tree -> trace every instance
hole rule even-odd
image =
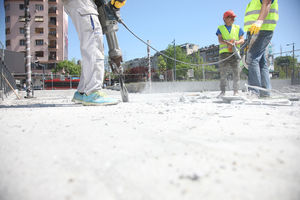
[[[189,65],[180,62],[176,62],[176,79],[185,79],[187,76],[187,70],[189,67]],[[187,55],[180,46],[176,46],[176,60],[182,61],[185,62],[189,62]],[[172,58],[174,58],[174,47],[173,45],[169,45],[167,49],[166,49],[164,53],[168,56]],[[167,59],[167,64],[166,66],[167,70],[174,70],[174,66],[175,64],[173,59]]]
[[[275,59],[275,65],[274,68],[276,69],[274,70],[279,72],[279,77],[282,78],[286,78],[291,77],[293,66],[293,57],[289,56],[280,56],[276,58]],[[297,59],[294,59],[294,62],[297,63]]]
[[[203,78],[203,67],[205,71],[206,72],[210,72],[208,78],[215,78],[215,74],[217,74],[217,70],[215,65],[202,67],[203,62],[203,58],[201,57],[200,57],[199,53],[195,53],[188,55],[186,53],[180,46],[176,46],[176,79],[179,80],[184,80],[188,79],[188,77],[187,73],[189,69],[193,69],[194,71],[194,78],[198,80]],[[167,71],[167,75],[169,80],[171,80],[173,76],[174,72],[173,73],[174,67],[174,60],[172,59],[171,58],[174,58],[174,47],[173,45],[169,45],[167,49],[162,53],[166,54],[169,58],[164,58],[161,54],[158,58],[158,65],[160,73]],[[191,65],[188,63],[197,64],[200,66]]]
[[[65,60],[58,63],[55,69],[52,70],[53,73],[57,73],[60,72],[60,73],[65,75],[80,76],[81,72],[81,66],[77,64],[76,63],[75,58],[73,58],[72,61]]]
[[[158,58],[158,64],[157,64],[159,69],[159,73],[164,73],[167,69],[167,64],[163,56],[161,54]]]

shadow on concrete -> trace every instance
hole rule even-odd
[[[26,105],[0,105],[0,109],[3,108],[35,108],[52,107],[81,107],[84,105],[80,104],[28,104]]]

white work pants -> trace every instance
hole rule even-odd
[[[101,90],[103,82],[104,76],[104,54],[103,37],[102,28],[98,18],[97,8],[93,0],[62,0],[65,10],[71,18],[79,37],[82,60],[81,65],[82,63],[80,82],[77,89],[79,92],[86,93],[87,95],[98,90]]]

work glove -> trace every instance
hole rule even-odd
[[[257,20],[256,22],[252,24],[249,30],[250,34],[253,35],[258,34],[258,32],[259,32],[261,27],[263,23],[263,20]]]
[[[127,0],[111,0],[111,5],[117,9],[119,9],[123,6],[125,5],[126,1]]]

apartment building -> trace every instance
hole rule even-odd
[[[199,47],[198,45],[189,43],[186,43],[179,46],[185,51],[187,55],[190,55],[198,51]]]
[[[204,63],[208,63],[217,62],[219,59],[219,45],[215,45],[213,44],[209,46],[203,47],[198,50],[200,57],[202,57]]]
[[[38,61],[46,66],[46,69],[53,69],[57,63],[68,58],[68,17],[63,8],[62,2],[59,0],[30,0],[29,7],[31,19],[30,22],[30,47],[32,63]],[[21,52],[25,52],[25,46],[24,25],[25,21],[24,12],[24,0],[4,0],[6,33],[6,49],[10,51]]]

